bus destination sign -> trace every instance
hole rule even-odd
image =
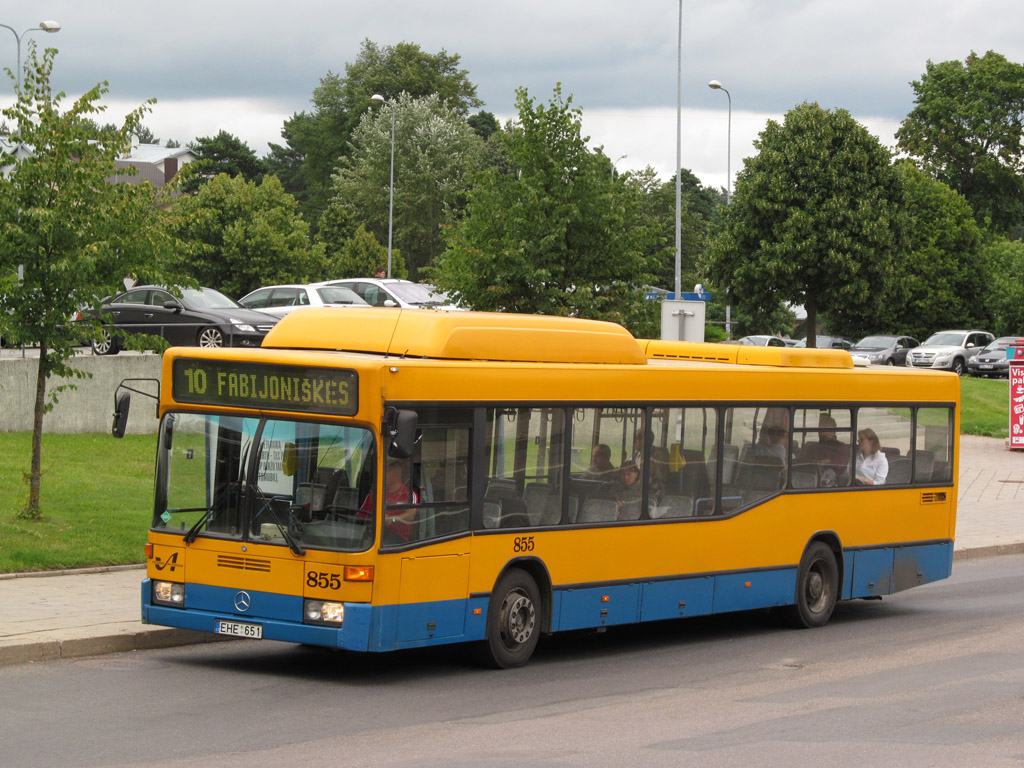
[[[182,403],[339,415],[355,415],[358,409],[358,377],[355,371],[313,367],[205,359],[176,358],[173,363],[172,394],[175,401]]]

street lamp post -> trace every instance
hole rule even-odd
[[[681,65],[682,43],[682,26],[683,0],[679,0],[678,26],[677,65],[677,89],[676,174],[675,197],[675,233],[674,298],[679,301],[681,295],[681,156],[681,88],[682,70]]]
[[[708,87],[714,90],[722,90],[727,94],[728,104],[727,143],[727,180],[726,201],[727,207],[731,201],[731,95],[718,80],[712,80],[708,83]],[[726,308],[726,326],[727,338],[731,338],[731,305],[727,303]],[[728,288],[726,292],[728,297]]]
[[[619,156],[613,161],[611,171],[611,175],[614,180],[615,174],[615,167],[618,162],[623,159],[627,159],[628,155],[624,153]]]
[[[16,38],[17,50],[17,58],[16,79],[18,91],[20,91],[21,79],[21,58],[20,51],[21,41],[24,36],[30,32],[41,30],[52,34],[60,31],[61,26],[57,21],[49,20],[43,20],[38,26],[27,29],[19,35],[15,29],[5,24],[0,24],[0,26],[9,29]]]
[[[715,90],[721,90],[727,95],[728,101],[727,146],[727,187],[726,204],[730,204],[731,178],[731,96],[728,90],[717,80],[712,80],[708,83],[708,87]]]
[[[391,147],[390,166],[389,189],[389,211],[388,234],[388,249],[387,278],[392,278],[392,245],[393,223],[394,183],[395,134],[395,110],[393,102],[388,102],[381,94],[375,94],[369,99],[373,102],[389,106],[391,111]]]

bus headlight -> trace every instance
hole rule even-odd
[[[339,602],[324,601],[318,600],[306,600],[304,603],[304,620],[306,623],[329,624],[333,624],[342,625],[344,617],[344,604]]]
[[[184,601],[185,593],[184,584],[180,583],[165,581],[152,581],[152,594],[153,602],[157,604],[180,608],[184,607]]]

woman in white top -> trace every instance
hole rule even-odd
[[[856,478],[860,483],[868,485],[879,485],[884,484],[888,473],[888,462],[885,454],[880,448],[879,440],[876,433],[870,427],[858,431],[858,451],[856,455]]]

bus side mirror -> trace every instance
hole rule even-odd
[[[395,458],[404,459],[411,457],[414,447],[418,418],[415,411],[393,408],[388,408],[386,422],[386,435],[388,442],[388,455]]]
[[[122,438],[125,433],[130,407],[130,393],[126,391],[121,391],[115,395],[115,410],[113,415],[112,434],[114,438]]]

